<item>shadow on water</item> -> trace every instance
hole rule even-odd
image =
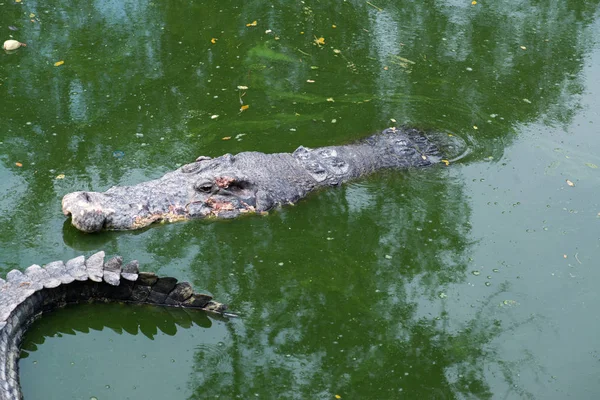
[[[179,329],[188,329],[195,325],[204,328],[209,328],[213,325],[206,313],[202,312],[171,308],[133,305],[94,304],[86,306],[75,305],[67,307],[53,314],[54,324],[49,324],[40,319],[28,332],[27,344],[22,347],[21,359],[26,358],[35,351],[38,345],[42,345],[47,337],[54,337],[79,333],[88,333],[92,330],[101,331],[107,328],[118,334],[143,335],[152,341],[159,331],[166,335],[172,336],[176,334]]]
[[[377,8],[363,2],[313,3],[261,2],[205,4],[135,3],[135,14],[122,2],[97,3],[92,11],[76,1],[47,17],[46,24],[24,29],[33,46],[4,59],[0,72],[9,77],[0,87],[13,110],[4,127],[2,173],[9,177],[8,192],[16,195],[25,186],[28,196],[1,197],[2,225],[0,244],[12,250],[0,255],[3,264],[20,266],[19,251],[24,259],[62,257],[64,244],[80,251],[105,246],[108,251],[146,260],[203,286],[244,316],[240,323],[225,326],[226,367],[199,375],[197,369],[212,362],[210,353],[194,352],[195,369],[185,371],[191,399],[212,396],[315,398],[396,398],[402,393],[413,398],[495,398],[498,394],[490,383],[490,373],[503,379],[503,396],[534,397],[518,378],[520,367],[534,370],[539,361],[526,357],[511,365],[495,350],[496,342],[537,321],[534,317],[507,324],[504,315],[510,304],[501,299],[508,282],[483,299],[475,299],[459,318],[449,314],[448,288],[466,283],[472,247],[470,199],[458,166],[397,173],[383,172],[354,183],[313,194],[299,204],[261,217],[214,223],[194,222],[155,227],[140,233],[81,235],[64,226],[56,205],[65,192],[98,189],[153,178],[198,156],[253,150],[266,152],[291,151],[300,144],[315,147],[359,139],[394,122],[455,134],[468,140],[471,152],[457,164],[500,162],[521,126],[541,120],[548,125],[567,125],[580,105],[582,60],[590,46],[589,25],[597,19],[598,1],[527,2],[497,2],[475,7],[468,2],[377,2]],[[78,321],[53,321],[41,333],[29,333],[34,344],[54,329],[63,332]],[[52,68],[57,48],[69,68]],[[94,323],[110,327],[113,314],[105,314]],[[116,149],[125,155],[118,162],[110,157]],[[240,99],[252,107],[240,113]],[[260,29],[245,26],[259,18]],[[0,22],[7,24],[9,14],[1,14]],[[63,228],[63,241],[53,238]],[[63,18],[73,21],[65,31]],[[314,42],[324,35],[325,46]],[[15,167],[16,159],[29,168]],[[130,312],[122,308],[120,321]]]
[[[39,385],[24,385],[24,398],[70,399],[83,398],[151,398],[166,396],[187,397],[191,391],[186,388],[186,373],[181,379],[179,372],[197,369],[199,377],[204,369],[219,371],[220,360],[227,360],[227,355],[223,350],[223,340],[227,338],[226,319],[209,317],[205,312],[161,307],[138,306],[99,303],[91,305],[68,306],[34,323],[27,334],[27,339],[22,348],[20,366],[25,375],[35,374]],[[212,365],[196,363],[191,354],[211,354]],[[170,385],[165,385],[165,373],[169,378]],[[61,388],[65,384],[68,389]]]

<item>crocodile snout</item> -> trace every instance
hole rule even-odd
[[[93,196],[87,192],[74,192],[63,197],[62,204],[62,210],[65,216],[71,216],[71,224],[81,231],[90,233],[102,230],[106,221],[106,215],[102,208],[93,201]]]

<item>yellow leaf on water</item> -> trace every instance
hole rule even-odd
[[[575,186],[573,182],[567,179],[566,181],[567,185],[572,187]]]
[[[413,64],[413,65],[417,63],[413,61],[403,57],[397,56],[397,57],[401,62],[409,64]]]
[[[14,164],[18,167],[22,167],[24,165],[22,163],[18,162],[17,162]]]
[[[477,4],[477,1],[471,1],[473,2],[470,4],[475,5]]]
[[[60,174],[56,176],[56,179],[64,179],[65,177],[65,175],[64,174]]]
[[[336,394],[335,397],[337,399],[341,399],[341,396]]]
[[[225,137],[223,137],[222,140],[229,140],[232,138],[229,136]]]
[[[310,80],[310,79],[305,82],[310,83],[315,83],[315,81],[314,80]]]
[[[320,45],[324,45],[325,43],[325,39],[322,37],[316,38],[315,36],[315,40],[314,40],[316,44],[320,46]]]
[[[240,109],[241,112],[248,109],[249,107],[249,105],[242,105]]]
[[[215,44],[218,39],[214,38],[212,38],[211,41],[211,43]]]
[[[325,99],[329,102],[334,102],[335,100],[334,99],[330,97],[330,98]]]
[[[250,23],[246,24],[247,27],[250,27],[257,26],[257,22],[256,20]]]
[[[16,3],[19,3],[23,0],[15,0]]]
[[[30,13],[29,18],[34,18],[35,16],[35,14],[34,13]]]
[[[525,46],[521,46],[520,47],[522,50],[526,50],[526,47]]]
[[[478,130],[478,127],[475,125],[474,124],[473,129]]]
[[[64,61],[62,60],[60,61],[59,61],[55,63],[54,62],[54,66],[60,66],[64,64]]]
[[[444,159],[441,160],[447,167],[450,163],[448,160]]]

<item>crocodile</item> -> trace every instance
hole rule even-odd
[[[62,200],[62,209],[64,214],[71,217],[71,224],[81,231],[90,233],[105,230],[131,230],[145,227],[155,222],[172,222],[197,218],[233,218],[243,214],[263,214],[275,208],[295,203],[317,188],[335,186],[382,169],[400,169],[426,167],[456,156],[465,150],[465,142],[455,136],[442,133],[427,133],[414,128],[389,128],[367,138],[351,144],[311,149],[301,146],[292,153],[278,153],[244,152],[234,155],[228,154],[215,158],[200,156],[192,163],[184,165],[160,178],[130,186],[115,186],[104,192],[79,191],[65,195]]]
[[[19,384],[18,363],[23,335],[32,322],[45,313],[68,304],[87,302],[121,302],[141,304],[145,303],[161,306],[179,307],[200,310],[224,316],[236,316],[226,312],[227,306],[213,300],[210,295],[195,292],[188,282],[179,282],[174,277],[158,277],[155,273],[139,271],[139,263],[134,260],[124,265],[122,257],[116,256],[106,260],[105,253],[101,251],[88,257],[81,256],[65,261],[54,261],[43,266],[35,265],[26,268],[24,272],[13,270],[6,275],[6,280],[0,278],[0,400],[16,400],[24,398]]]

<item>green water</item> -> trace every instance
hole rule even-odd
[[[594,399],[600,397],[600,326],[597,259],[600,255],[600,140],[600,22],[599,1],[423,1],[255,1],[185,2],[6,0],[0,3],[0,40],[12,37],[28,44],[13,54],[0,54],[0,273],[101,250],[139,260],[144,269],[190,281],[243,316],[230,321],[143,307],[88,305],[68,308],[36,322],[24,345],[20,377],[26,399],[202,399],[206,398],[383,399]],[[403,124],[455,134],[469,142],[469,153],[458,162],[425,170],[380,173],[338,188],[319,192],[296,205],[264,216],[221,222],[192,222],[156,226],[142,231],[85,235],[74,230],[61,214],[60,198],[73,190],[97,190],[154,178],[202,155],[214,156],[250,150],[275,152],[349,142],[391,125]]]

